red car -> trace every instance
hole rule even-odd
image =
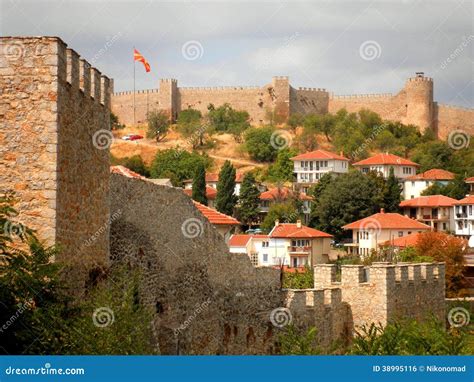
[[[143,136],[136,134],[128,134],[124,136],[123,135],[122,140],[127,140],[131,141],[143,139]]]

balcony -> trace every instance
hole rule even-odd
[[[464,218],[467,218],[467,212],[461,212],[463,213],[456,212],[456,218],[460,219],[462,218],[466,219]]]
[[[309,254],[311,251],[311,247],[309,246],[289,246],[288,249],[288,253],[293,254]]]

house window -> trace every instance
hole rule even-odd
[[[443,223],[443,230],[447,230],[447,224],[445,223]]]
[[[262,243],[262,247],[266,247],[265,248],[269,247],[269,242],[267,241],[263,241]]]
[[[251,256],[251,261],[252,265],[257,266],[258,266],[258,253],[252,253]]]
[[[268,254],[263,254],[263,262],[266,263],[268,262]]]
[[[403,231],[399,231],[398,233],[398,237],[403,237]]]

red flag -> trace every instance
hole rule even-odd
[[[135,49],[134,50],[134,61],[137,61],[142,62],[145,68],[146,72],[150,72],[150,66],[146,59]]]

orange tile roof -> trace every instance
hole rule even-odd
[[[474,195],[470,195],[460,200],[455,203],[457,205],[466,205],[473,204],[474,206]]]
[[[212,187],[206,185],[206,198],[209,200],[213,200],[215,199],[217,194],[217,190]],[[192,195],[192,189],[184,189],[183,191],[189,196],[191,197]]]
[[[444,170],[440,169],[431,169],[422,173],[411,176],[406,178],[406,180],[450,180],[454,179],[455,175],[455,174],[449,171]]]
[[[259,239],[263,239],[268,238],[268,235],[259,234],[255,235],[243,234],[235,234],[230,237],[228,244],[229,246],[240,247],[246,246],[249,240],[255,238]]]
[[[283,238],[329,238],[333,235],[302,225],[298,228],[296,223],[281,223],[273,228],[269,235],[270,237]]]
[[[430,230],[431,228],[427,225],[421,223],[415,220],[397,213],[390,213],[380,212],[359,220],[346,225],[341,228],[346,229],[375,229],[373,230],[382,229],[409,229]]]
[[[419,238],[422,233],[418,232],[417,232],[406,236],[394,238],[394,239],[384,242],[383,245],[388,246],[393,246],[401,248],[410,247],[414,247],[417,243]]]
[[[291,158],[289,159],[294,160],[324,160],[333,159],[349,161],[350,160],[344,157],[345,156],[340,155],[324,150],[317,150],[313,151],[301,154]]]
[[[466,178],[465,181],[467,183],[473,183],[474,181],[474,177],[468,177],[470,178]]]
[[[432,195],[430,196],[421,196],[413,199],[405,200],[400,203],[400,207],[449,207],[454,205],[458,200],[442,195]]]
[[[122,165],[118,165],[114,166],[110,166],[110,172],[113,173],[119,174],[129,178],[148,179],[147,178],[137,173],[136,173]]]
[[[396,165],[415,166],[419,166],[418,164],[406,159],[393,154],[381,153],[366,159],[360,161],[353,164],[353,166],[376,165]]]
[[[274,188],[261,193],[260,195],[260,199],[263,200],[275,200],[282,199],[282,200],[286,199],[290,197],[294,194],[296,194],[297,193],[293,191],[286,187],[282,187],[278,188]],[[312,200],[314,199],[310,196],[304,193],[299,193],[299,199],[302,200]]]
[[[236,219],[232,217],[219,212],[213,209],[193,200],[194,204],[203,215],[209,220],[211,224],[216,225],[240,225],[240,222]]]

